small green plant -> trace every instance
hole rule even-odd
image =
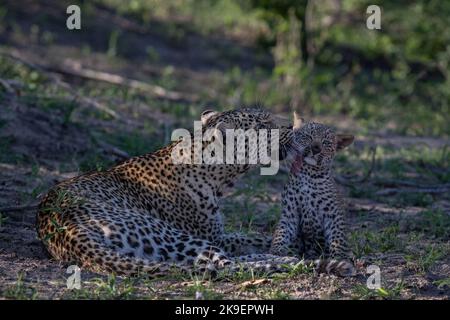
[[[273,275],[274,279],[287,279],[295,277],[299,275],[309,274],[313,274],[314,272],[314,266],[312,262],[307,263],[307,262],[303,260],[294,265],[283,265],[283,266],[286,270],[285,272]]]
[[[403,251],[405,244],[399,236],[399,230],[397,224],[383,229],[379,232],[367,231],[359,232],[361,231],[352,232],[349,238],[350,243],[353,251],[356,257],[361,257],[370,254],[374,252],[382,252]]]
[[[136,279],[130,278],[118,279],[115,275],[111,274],[106,277],[95,278],[90,281],[85,281],[83,284],[84,288],[70,291],[69,298],[80,299],[93,299],[108,300],[131,299],[135,298],[136,288]]]
[[[227,271],[219,272],[219,277],[226,279],[233,282],[252,281],[254,281],[259,274],[255,273],[254,269],[250,269],[244,268],[242,265],[242,267],[237,270],[236,270],[231,273]]]
[[[8,219],[8,215],[7,217],[4,213],[0,212],[0,227],[4,227],[3,226]]]
[[[4,295],[6,298],[20,300],[33,300],[37,298],[38,294],[35,288],[32,287],[25,284],[24,279],[25,275],[21,272],[18,276],[16,283],[12,286],[5,290]]]
[[[369,289],[366,285],[362,284],[357,284],[354,288],[351,296],[355,299],[396,299],[400,298],[403,291],[405,287],[403,280],[391,287],[390,288],[382,287],[375,289]]]
[[[403,242],[399,237],[399,231],[398,226],[394,225],[396,226],[391,226],[384,229],[374,238],[376,243],[378,244],[378,246],[382,252],[393,251],[400,251],[404,248],[404,244]]]
[[[126,278],[119,282],[118,283],[117,279],[115,275],[109,275],[106,281],[101,278],[94,279],[94,282],[97,287],[94,291],[95,295],[96,295],[100,298],[111,299],[123,299],[132,298],[133,294],[135,290],[133,286],[134,282],[132,278]]]
[[[349,242],[352,249],[352,251],[355,255],[356,258],[360,258],[364,256],[368,255],[373,252],[371,251],[373,250],[371,246],[367,240],[369,238],[366,232],[354,231],[350,234],[349,238]]]
[[[448,248],[443,247],[436,245],[429,245],[419,252],[412,254],[406,255],[405,258],[409,265],[414,271],[424,273],[430,270],[441,258],[445,256],[448,251]]]
[[[440,289],[443,289],[445,287],[449,287],[450,289],[450,277],[446,278],[445,278],[434,281],[433,284],[438,285],[436,286]]]

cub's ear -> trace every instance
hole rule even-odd
[[[218,114],[218,112],[211,110],[206,110],[202,112],[201,117],[201,121],[203,125],[207,125],[206,124],[211,117],[217,114]]]
[[[301,128],[304,122],[304,119],[300,117],[296,111],[294,111],[294,120],[293,129],[296,130]]]
[[[351,144],[354,140],[354,136],[353,135],[343,134],[338,134],[336,135],[337,143],[337,150],[339,151],[345,148]]]

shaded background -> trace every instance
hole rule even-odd
[[[344,0],[307,1],[281,0],[130,0],[50,1],[0,0],[0,275],[0,295],[12,298],[54,297],[191,297],[199,290],[210,297],[305,298],[440,298],[449,296],[450,160],[449,140],[450,66],[450,1],[366,1]],[[191,128],[204,109],[224,110],[260,102],[274,112],[289,116],[294,109],[307,119],[315,119],[356,135],[355,145],[336,159],[337,178],[349,200],[350,237],[353,250],[362,263],[375,262],[389,270],[383,292],[372,292],[364,286],[364,277],[347,281],[326,277],[320,281],[298,270],[284,282],[267,285],[262,292],[236,289],[242,279],[207,286],[193,282],[184,289],[172,288],[173,283],[159,283],[160,290],[148,292],[136,283],[121,283],[123,291],[111,290],[116,284],[103,277],[88,290],[76,293],[64,291],[64,268],[49,261],[34,233],[34,207],[40,196],[58,181],[91,170],[102,170],[128,157],[153,151],[169,142],[172,130],[179,127]],[[242,180],[223,203],[228,228],[245,232],[272,232],[280,214],[279,197],[287,176],[285,167],[277,177],[263,177],[253,174]],[[66,8],[70,3],[81,6],[81,30],[68,31]],[[368,30],[366,9],[371,3],[382,7],[381,30]]]

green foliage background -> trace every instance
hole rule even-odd
[[[192,34],[215,39],[230,39],[254,50],[251,66],[244,68],[234,60],[242,59],[240,49],[224,42],[220,49],[226,67],[219,73],[211,73],[210,85],[215,95],[200,93],[203,103],[212,103],[224,109],[260,101],[277,112],[289,112],[295,108],[307,115],[343,115],[356,120],[364,128],[368,130],[384,128],[386,132],[394,132],[402,134],[436,136],[449,134],[450,76],[450,1],[411,1],[327,0],[323,1],[267,0],[130,0],[91,0],[78,2],[82,9],[85,29],[95,25],[99,7],[136,22],[143,28],[159,34],[181,51],[186,45],[186,38]],[[105,40],[105,55],[111,59],[123,58],[133,62],[133,55],[146,54],[148,63],[165,67],[162,77],[154,81],[168,89],[178,89],[180,83],[176,77],[176,66],[164,66],[164,54],[152,46],[142,46],[139,52],[128,48],[126,32],[119,26],[111,25]],[[382,30],[370,30],[366,28],[367,6],[377,3],[382,9]],[[159,103],[162,110],[186,117],[198,117],[199,110]],[[36,19],[41,41],[51,43],[56,41],[51,32],[45,32],[43,26],[52,21],[44,13]],[[0,6],[0,19],[6,20],[11,13],[7,5]],[[90,54],[93,49],[88,44],[81,47],[81,53]],[[18,26],[5,24],[0,31]],[[35,83],[40,79],[30,79]]]
[[[225,76],[229,83],[228,93],[232,95],[234,87],[245,88],[241,99],[244,104],[259,99],[276,109],[287,109],[279,106],[292,105],[312,114],[342,114],[357,118],[367,128],[380,128],[390,122],[389,127],[400,133],[426,135],[449,135],[450,76],[449,72],[450,50],[450,3],[446,1],[364,1],[346,0],[340,1],[246,0],[242,1],[216,0],[163,1],[135,0],[128,2],[113,0],[103,0],[102,3],[115,7],[118,11],[135,16],[145,23],[155,17],[185,16],[194,22],[183,26],[204,34],[213,34],[218,32],[235,33],[241,29],[250,28],[257,34],[255,41],[262,52],[270,52],[274,57],[275,63],[270,70],[241,70],[232,68]],[[373,3],[382,7],[382,30],[370,30],[366,28],[366,8]],[[304,56],[305,44],[301,30],[307,6],[312,7],[310,19],[314,25],[305,38],[315,46],[307,60]],[[262,77],[271,78],[273,91],[268,92],[252,82]],[[293,40],[297,35],[299,39],[296,45]]]

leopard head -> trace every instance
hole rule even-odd
[[[202,113],[201,118],[203,130],[213,129],[222,137],[221,142],[224,146],[226,143],[227,131],[231,129],[236,130],[241,130],[248,133],[252,129],[258,134],[261,129],[265,129],[267,133],[267,154],[270,154],[270,145],[272,130],[277,129],[279,137],[279,159],[282,160],[287,156],[292,140],[292,123],[287,119],[277,116],[266,110],[260,107],[247,107],[221,112],[207,110]],[[258,144],[246,143],[246,150],[243,152],[249,153],[254,152],[256,148],[260,147],[258,139]],[[246,136],[246,139],[250,139],[250,136]],[[235,143],[235,147],[239,144]],[[239,152],[239,150],[234,151]]]

